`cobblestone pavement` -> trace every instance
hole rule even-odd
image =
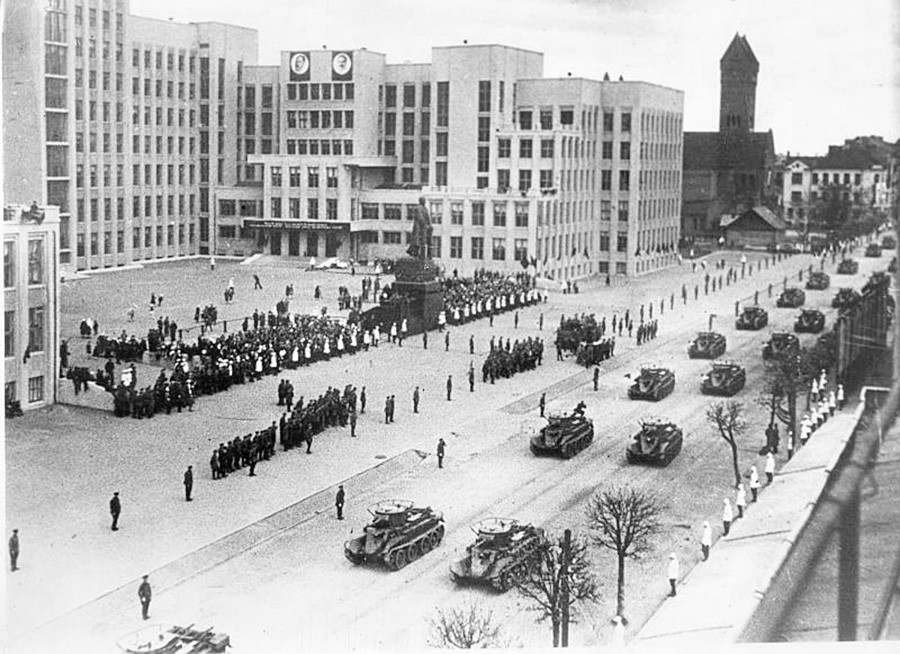
[[[694,557],[697,524],[715,518],[729,484],[727,451],[698,416],[698,393],[693,381],[707,366],[684,355],[687,340],[716,312],[716,327],[729,335],[729,355],[748,365],[749,378],[759,377],[761,334],[733,331],[734,302],[762,289],[760,303],[772,307],[765,290],[815,261],[805,254],[768,266],[710,296],[703,295],[703,271],[689,265],[633,280],[583,283],[580,295],[552,294],[548,303],[522,311],[519,329],[513,329],[513,313],[453,329],[449,353],[436,341],[425,351],[417,338],[272,377],[197,401],[194,412],[136,420],[61,405],[7,423],[7,521],[20,530],[22,571],[7,575],[9,633],[17,652],[40,642],[50,648],[64,637],[95,648],[139,627],[136,587],[141,574],[161,572],[154,599],[153,619],[215,626],[263,649],[282,649],[292,643],[390,647],[423,645],[425,620],[434,608],[476,591],[459,592],[445,579],[449,552],[439,552],[395,575],[351,569],[339,551],[344,538],[366,521],[365,505],[384,496],[408,497],[444,510],[448,518],[447,550],[464,547],[472,535],[467,526],[485,515],[514,515],[553,528],[583,525],[583,501],[600,484],[613,480],[645,485],[665,494],[670,507],[656,554],[629,565],[629,605],[636,627],[660,599],[660,560],[674,547],[682,548],[685,563]],[[78,345],[77,328],[81,317],[95,317],[107,332],[144,331],[156,321],[147,310],[150,290],[164,293],[163,314],[190,325],[195,307],[215,302],[222,318],[233,319],[274,305],[292,280],[298,297],[291,310],[318,311],[311,292],[319,283],[330,313],[336,313],[336,288],[343,284],[358,293],[361,274],[305,272],[267,262],[247,266],[219,260],[213,273],[205,261],[172,263],[66,282],[63,299],[62,333]],[[280,376],[291,379],[299,395],[316,396],[329,386],[366,385],[370,403],[353,442],[347,430],[334,429],[316,438],[311,455],[294,449],[258,466],[254,479],[241,472],[213,482],[206,461],[218,442],[265,426],[280,417],[275,391]],[[322,513],[187,581],[165,578],[181,558],[302,500],[411,449],[430,455],[422,462],[356,496],[349,489],[347,519],[338,525]],[[599,394],[590,391],[590,373],[570,361],[556,362],[551,341],[561,314],[594,312],[607,318],[628,308],[635,317],[642,300],[655,302],[660,338],[637,349],[630,338],[619,339],[614,360],[604,365]],[[545,388],[557,388],[556,398],[548,394],[548,410],[568,410],[583,397],[598,428],[594,446],[565,464],[532,458],[522,437],[541,424],[536,417],[537,399]],[[468,390],[464,375],[472,360],[479,369],[491,336],[542,336],[549,342],[543,366],[537,371]],[[668,415],[686,426],[686,451],[665,471],[625,467],[621,451],[640,417],[649,412]],[[643,360],[675,364],[679,381],[674,394],[656,406],[626,401],[626,378]],[[614,593],[614,566],[607,555],[596,553],[605,598],[572,632],[575,644],[605,642]],[[505,615],[523,645],[546,645],[547,631],[512,593],[482,599]],[[120,532],[110,532],[107,504],[113,491],[120,491],[123,507]],[[431,454],[440,435],[448,441],[447,471],[438,478]],[[188,463],[195,468],[194,502],[184,503],[181,476]],[[380,417],[385,395],[397,395],[397,423],[386,426]],[[233,275],[237,289],[235,305],[224,308],[220,295]],[[680,304],[681,284],[700,284],[699,299]],[[748,461],[762,443],[762,434],[753,434],[741,448]],[[424,389],[420,415],[412,414],[411,393],[416,384]],[[770,309],[776,325],[790,323],[796,311]],[[676,293],[675,309],[658,316],[659,300]],[[885,260],[862,262],[856,285]],[[447,373],[457,380],[452,403],[443,398]],[[813,295],[807,305],[827,305],[834,291]],[[141,304],[136,321],[128,324],[125,312],[131,301]],[[252,292],[253,272],[259,273],[265,290]],[[738,253],[717,254],[740,269]],[[477,355],[468,354],[469,334],[475,335]],[[293,619],[298,611],[305,619],[298,634]],[[752,266],[764,255],[747,254]],[[544,331],[538,332],[539,314],[544,313]],[[752,405],[750,389],[741,396]]]

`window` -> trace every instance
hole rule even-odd
[[[612,170],[601,170],[601,190],[607,191],[611,190]]]
[[[542,189],[553,188],[553,170],[540,170],[540,188]]]
[[[326,200],[326,220],[338,220],[338,199],[330,198]]]
[[[505,202],[493,202],[493,225],[496,227],[502,227],[506,226],[506,217],[507,207]]]
[[[605,220],[607,221],[611,219],[611,204],[610,200],[603,199],[600,203],[600,214],[601,220]]]
[[[540,109],[539,121],[540,119],[540,126],[541,130],[548,130],[552,129],[552,109],[548,108]]]
[[[5,327],[4,350],[4,355],[7,357],[15,355],[15,310],[5,310]]]
[[[315,166],[307,166],[307,176],[308,182],[307,186],[310,188],[319,188],[319,168]]]
[[[860,185],[862,181],[862,177],[861,173],[855,173],[854,178],[854,184],[856,185]]]
[[[459,201],[450,202],[451,224],[456,225],[463,225],[463,203]]]
[[[435,167],[435,186],[446,186],[448,177],[447,162],[436,162]]]
[[[282,174],[280,166],[272,166],[270,170],[271,174],[271,185],[279,188],[282,184]]]
[[[404,164],[410,164],[414,163],[415,142],[411,139],[405,139],[402,144],[402,151],[401,162]]]
[[[491,109],[491,81],[479,81],[478,94],[478,112],[489,112]]]
[[[393,245],[402,245],[402,232],[396,231],[383,231],[383,243]]]
[[[604,141],[602,144],[602,158],[606,160],[611,160],[613,157],[613,141]]]
[[[620,143],[620,160],[630,160],[631,156],[631,143],[628,141],[624,141]]]
[[[510,170],[506,169],[497,169],[497,177],[498,181],[497,184],[498,192],[502,193],[506,193],[509,189],[510,185]]]
[[[614,116],[613,112],[603,112],[603,132],[612,132],[614,128]]]
[[[299,187],[301,184],[301,168],[298,166],[289,167],[289,187]]]
[[[28,400],[30,403],[42,401],[44,398],[44,376],[37,376],[33,377],[30,377],[28,383]]]
[[[219,225],[219,236],[223,238],[235,238],[236,233],[236,229],[234,225]]]
[[[812,175],[812,184],[817,185],[819,182],[819,176],[817,172],[813,172]]]
[[[531,187],[532,183],[532,170],[519,170],[519,178],[518,185],[519,191],[524,193],[528,191]]]
[[[795,172],[791,174],[791,185],[801,185],[803,180],[802,172]]]
[[[471,237],[471,258],[474,260],[482,260],[484,257],[484,237]]]
[[[519,261],[527,261],[527,239],[523,238],[518,238],[514,240],[514,260]]]
[[[282,218],[282,202],[280,197],[272,197],[270,201],[270,209],[272,218]]]
[[[506,258],[506,243],[504,238],[500,237],[492,239],[492,259],[496,261],[504,261]]]
[[[485,202],[473,202],[471,206],[472,218],[472,226],[483,226],[485,218]]]
[[[554,158],[554,143],[553,139],[541,139],[541,158]]]
[[[29,307],[29,340],[28,347],[31,352],[44,352],[44,306]]]
[[[389,108],[396,107],[397,101],[397,90],[396,85],[392,84],[385,84],[385,106]]]
[[[437,82],[437,109],[436,126],[447,128],[449,121],[449,82]]]
[[[337,171],[337,167],[326,167],[326,184],[327,188],[337,188],[338,184]]]
[[[379,217],[378,204],[372,203],[362,203],[362,219],[367,220],[377,220]]]
[[[519,111],[519,125],[520,129],[525,130],[532,130],[532,111]]]
[[[318,198],[307,198],[307,219],[312,220],[318,220],[319,217],[318,212]]]
[[[533,150],[533,143],[531,139],[520,139],[519,158],[531,158]]]
[[[440,132],[436,134],[436,156],[441,157],[446,157],[448,154],[448,134],[445,132]]]
[[[795,203],[799,203],[802,202],[802,191],[792,191],[791,194],[791,202]]]
[[[498,140],[498,158],[510,158],[511,154],[511,140],[508,138],[502,138]]]
[[[44,283],[44,239],[29,239],[28,244],[28,281],[29,285],[41,284]]]
[[[617,252],[624,253],[627,249],[627,232],[620,231],[617,235]]]
[[[450,258],[457,259],[462,259],[462,236],[450,236]]]
[[[629,200],[620,200],[618,208],[618,217],[619,221],[627,221],[629,212]]]
[[[515,227],[527,227],[529,220],[529,203],[525,202],[517,202],[515,205]]]
[[[430,255],[436,258],[440,258],[442,255],[442,240],[440,236],[432,236],[430,252]]]
[[[403,89],[403,105],[405,108],[414,107],[415,105],[415,84],[404,84]]]
[[[300,198],[289,198],[289,219],[300,219]]]
[[[4,241],[4,288],[12,288],[15,284],[15,241],[8,240],[10,241]]]
[[[619,171],[619,191],[626,191],[630,190],[630,171],[626,170],[621,170],[623,171]]]
[[[480,173],[485,172],[489,172],[489,162],[490,164],[489,149],[487,146],[479,146],[477,156],[477,171]]]
[[[431,201],[429,204],[429,211],[431,219],[431,224],[441,224],[443,215],[443,201]]]
[[[626,112],[621,114],[621,132],[631,132],[631,120],[632,116],[630,112]]]
[[[219,215],[225,217],[236,216],[236,200],[231,200],[219,199]]]
[[[385,204],[384,207],[384,219],[389,220],[396,220],[398,221],[402,219],[402,210],[401,205],[397,204]]]
[[[490,116],[483,116],[478,118],[478,142],[485,143],[490,141]]]
[[[608,252],[610,247],[610,236],[608,232],[600,232],[600,251]]]

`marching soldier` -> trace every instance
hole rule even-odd
[[[452,389],[452,375],[448,375],[448,378],[446,383],[447,395],[447,401],[451,401]]]
[[[111,529],[116,532],[118,529],[117,523],[121,512],[121,505],[118,492],[114,492],[113,498],[109,502],[110,513],[112,517],[112,524]]]

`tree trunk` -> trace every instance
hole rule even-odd
[[[739,467],[737,444],[733,438],[729,443],[731,447],[732,457],[733,470],[735,479],[735,486],[741,483],[741,479]]]
[[[555,648],[559,647],[560,633],[560,619],[557,617],[552,617],[553,643],[553,647]]]
[[[617,615],[624,618],[625,590],[625,557],[621,553],[618,557],[618,572],[617,595]]]

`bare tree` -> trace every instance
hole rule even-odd
[[[741,479],[738,460],[737,439],[747,430],[747,424],[744,419],[745,407],[741,402],[730,400],[725,402],[718,402],[709,406],[706,413],[707,418],[717,429],[721,437],[727,442],[731,449],[735,485],[741,483]]]
[[[540,613],[539,620],[550,619],[552,626],[554,647],[568,646],[568,624],[575,621],[570,615],[570,610],[577,602],[597,600],[597,582],[590,570],[586,543],[583,538],[569,539],[569,529],[564,535],[553,538],[543,537],[537,548],[534,564],[514,583],[517,590],[534,604],[532,608]]]
[[[598,546],[612,550],[616,553],[618,566],[617,605],[616,613],[624,619],[625,593],[625,561],[629,558],[634,558],[652,548],[651,538],[658,531],[660,524],[659,520],[663,505],[655,496],[627,486],[600,491],[591,497],[586,510],[591,539]]]
[[[431,635],[429,642],[433,647],[465,649],[497,647],[504,647],[505,643],[501,636],[501,629],[494,619],[493,612],[474,602],[469,602],[461,606],[444,609],[438,608],[435,615],[430,621]]]

